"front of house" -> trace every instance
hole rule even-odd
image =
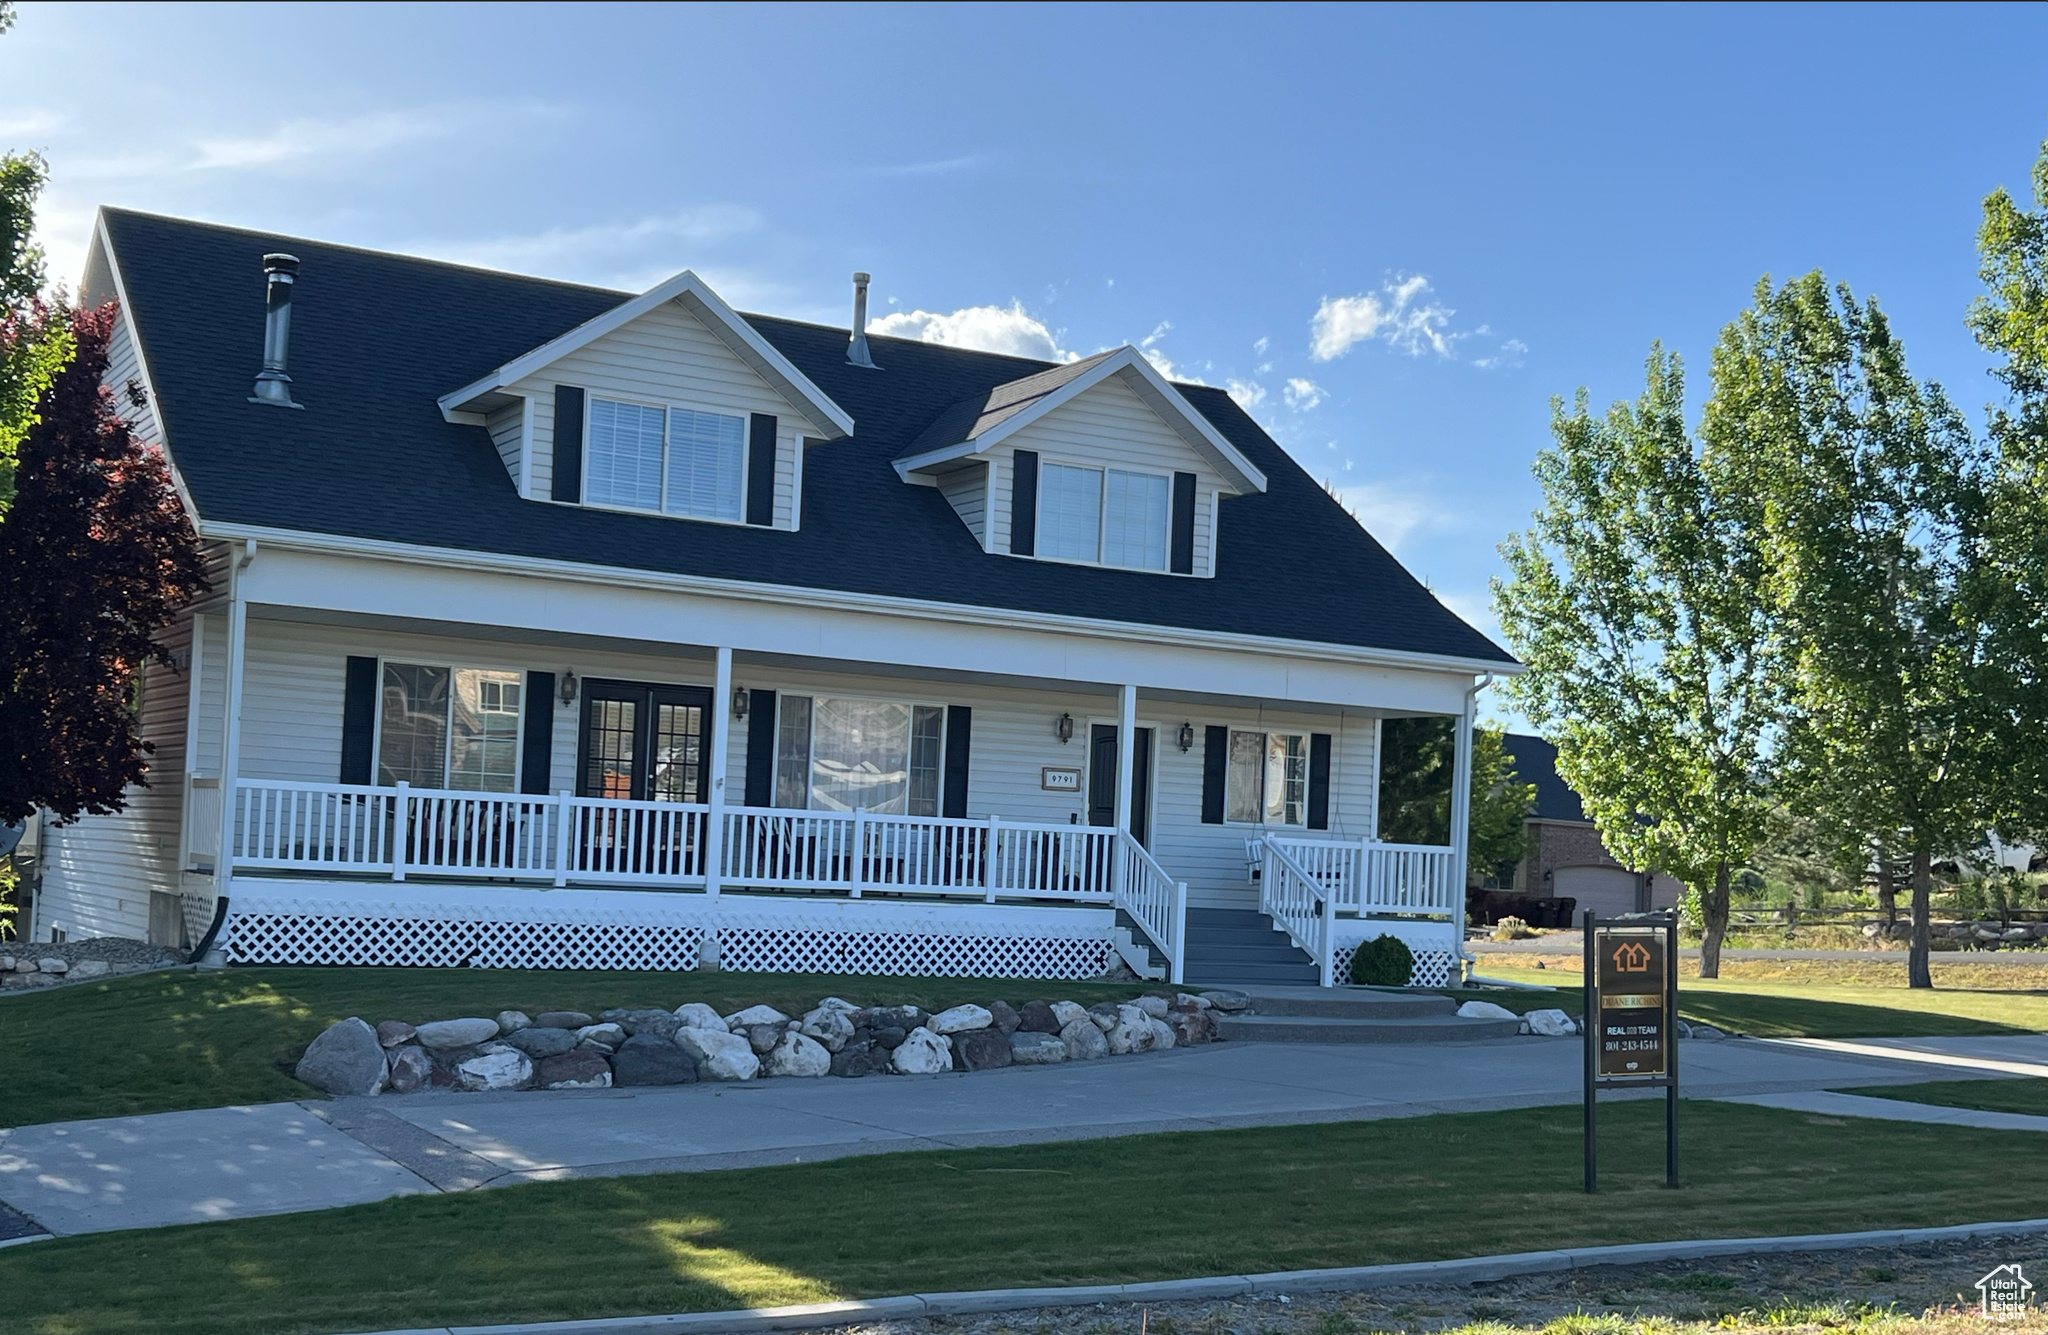
[[[1449,848],[1388,845],[1374,839],[1380,720],[1428,713],[1457,717],[1463,774],[1476,689],[1516,665],[1422,588],[1220,390],[1168,383],[1130,347],[1062,366],[736,313],[690,272],[637,296],[108,209],[99,218],[82,295],[122,305],[108,379],[144,389],[135,428],[165,452],[215,572],[213,591],[166,634],[176,668],[150,670],[139,697],[152,774],[123,813],[47,830],[32,934],[216,941],[235,962],[752,969],[1088,978],[1121,961],[1174,981],[1328,981],[1359,940],[1389,932],[1410,942],[1424,982],[1454,970],[1463,921],[1462,802]]]

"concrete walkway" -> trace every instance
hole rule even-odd
[[[1178,1130],[1359,1120],[1576,1102],[1580,1094],[1582,1048],[1575,1039],[1520,1038],[1460,1045],[1312,1045],[1227,1043],[1093,1063],[1013,1068],[979,1074],[512,1094],[434,1094],[226,1109],[27,1127],[0,1134],[0,1200],[60,1234],[322,1209],[414,1192],[570,1178],[813,1161],[866,1153],[1015,1144]],[[2048,1036],[1837,1045],[1747,1040],[1683,1043],[1680,1068],[1688,1098],[1728,1098],[1813,1092],[1866,1085],[2048,1072]]]
[[[1836,1092],[1812,1091],[1730,1097],[1724,1101],[1834,1116],[2007,1130],[2048,1132],[2048,1117],[1915,1103]]]
[[[1791,947],[1723,947],[1721,955],[1724,960],[1802,961],[1838,961],[1856,963],[1905,963],[1909,957],[1907,949],[1834,949]],[[1583,952],[1583,931],[1574,929],[1535,938],[1506,942],[1467,940],[1464,947],[1482,959],[1477,971],[1483,974],[1486,956],[1549,955],[1577,955]],[[1930,958],[1936,963],[2040,966],[2048,963],[2048,949],[2037,947],[2026,949],[1935,951]],[[1687,946],[1679,950],[1681,958],[1696,959],[1702,955],[1699,946]]]

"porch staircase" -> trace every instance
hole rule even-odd
[[[1252,1001],[1249,1011],[1220,1016],[1220,1037],[1226,1040],[1323,1044],[1370,1044],[1471,1041],[1510,1038],[1517,1034],[1520,1021],[1475,1019],[1458,1016],[1453,999],[1436,994],[1381,991],[1359,988],[1253,986],[1243,988]]]
[[[1316,987],[1321,981],[1317,963],[1272,923],[1271,917],[1257,910],[1187,909],[1187,935],[1185,976],[1191,984],[1271,984]]]

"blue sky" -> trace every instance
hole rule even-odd
[[[1703,393],[1707,350],[1759,276],[1822,268],[1889,307],[1916,367],[1974,406],[1993,392],[1961,321],[1975,285],[1972,237],[1981,197],[2000,182],[2020,190],[2048,122],[2048,7],[1115,7],[65,6],[29,2],[0,46],[0,145],[46,151],[54,169],[42,226],[54,276],[76,282],[94,205],[111,203],[635,289],[694,267],[740,308],[845,324],[853,268],[875,273],[876,315],[893,331],[1054,356],[1137,342],[1176,375],[1233,387],[1253,414],[1451,605],[1491,631],[1485,596],[1497,544],[1536,504],[1527,465],[1547,438],[1548,399],[1585,385],[1599,402],[1635,393],[1651,339],[1683,353]]]

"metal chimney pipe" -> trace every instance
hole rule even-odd
[[[291,378],[287,371],[292,293],[300,262],[296,256],[272,252],[262,257],[266,279],[266,312],[262,370],[256,379],[252,401],[298,408],[291,395]]]
[[[854,316],[847,360],[850,364],[871,369],[877,369],[871,357],[865,335],[865,326],[867,322],[867,293],[871,275],[864,272],[855,272],[853,276],[855,291]]]

